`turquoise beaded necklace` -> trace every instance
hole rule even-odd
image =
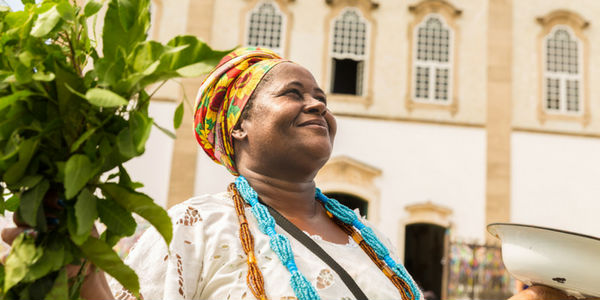
[[[296,265],[290,243],[287,237],[276,232],[275,229],[275,220],[270,214],[265,206],[259,202],[257,193],[249,184],[245,177],[240,175],[235,181],[236,187],[243,199],[251,206],[251,210],[258,222],[259,230],[270,237],[270,247],[277,255],[283,265],[287,268],[291,275],[290,284],[297,298],[301,300],[318,300],[320,298],[315,288],[302,273],[301,274]],[[363,224],[352,210],[341,204],[337,200],[328,198],[317,188],[315,194],[315,198],[320,201],[331,214],[344,223],[352,226],[359,231],[363,238],[367,243],[375,252],[379,258],[385,262],[394,272],[398,276],[407,283],[410,289],[410,294],[415,295],[418,300],[421,298],[421,294],[416,284],[403,266],[392,259],[389,251],[377,237],[371,228]]]

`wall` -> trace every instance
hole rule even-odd
[[[600,236],[600,227],[598,221],[598,212],[600,212],[600,156],[600,139],[562,136],[547,134],[523,133],[513,133],[512,138],[512,195],[511,222],[558,228],[592,235]]]
[[[403,245],[403,233],[399,230],[408,216],[404,209],[407,205],[429,201],[452,209],[453,215],[449,218],[454,224],[455,236],[470,239],[482,239],[484,235],[485,177],[485,133],[482,129],[474,128],[420,124],[404,122],[390,122],[338,117],[338,129],[333,156],[345,155],[382,170],[382,174],[376,182],[381,192],[380,223],[375,225],[389,237],[395,245]]]

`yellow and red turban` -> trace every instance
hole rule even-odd
[[[234,159],[234,153],[231,134],[241,115],[243,110],[256,87],[267,72],[273,67],[279,63],[286,61],[274,52],[268,49],[252,47],[238,48],[224,57],[203,82],[200,88],[195,102],[194,123],[195,135],[202,148],[213,161],[223,165],[234,175],[238,175]]]

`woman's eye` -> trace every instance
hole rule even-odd
[[[295,89],[291,90],[290,90],[286,93],[289,94],[297,98],[302,98],[302,94],[298,90]]]

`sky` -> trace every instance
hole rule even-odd
[[[20,0],[0,0],[0,4],[2,4],[2,2],[4,2],[10,6],[13,11],[22,10],[23,10],[24,7]]]

